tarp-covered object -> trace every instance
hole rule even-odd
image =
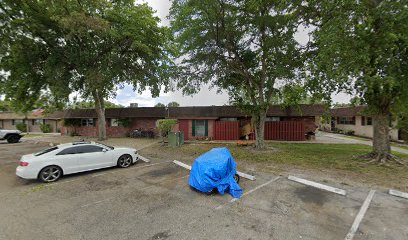
[[[232,197],[236,198],[240,198],[242,194],[242,190],[236,181],[235,182],[234,176],[236,173],[236,164],[232,156],[227,148],[213,148],[213,149],[198,157],[193,164],[189,179],[189,185],[201,192],[207,193],[211,191],[216,188],[219,193],[223,195],[226,190]]]

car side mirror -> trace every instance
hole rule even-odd
[[[107,152],[107,150],[106,149],[102,149],[102,152]]]

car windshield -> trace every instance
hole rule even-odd
[[[103,146],[104,146],[109,149],[112,150],[115,148],[112,146],[107,145],[99,142],[96,143]]]
[[[59,148],[55,146],[54,147],[48,148],[39,152],[34,154],[34,156],[39,156],[44,154],[47,153],[51,152]]]

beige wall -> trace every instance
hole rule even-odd
[[[16,130],[16,125],[12,125],[12,120],[7,119],[5,120],[0,120],[1,121],[4,123],[2,125],[0,121],[0,127],[4,128],[2,129],[12,130]],[[31,119],[27,120],[26,119],[25,123],[28,123],[30,133],[31,132],[41,132],[40,125],[33,125]],[[56,132],[56,120],[52,120],[46,119],[45,122],[46,124],[50,124],[51,126],[51,132]],[[58,128],[60,127],[58,123]]]
[[[356,116],[356,121],[355,125],[353,125],[337,124],[337,120],[336,123],[336,128],[345,131],[354,131],[355,136],[360,136],[370,138],[374,137],[373,136],[373,127],[372,125],[368,125],[362,126],[362,117],[360,116]],[[392,140],[398,140],[398,130],[396,129],[391,129],[390,132],[390,136]],[[320,129],[326,131],[330,131],[331,127],[331,123],[324,124],[320,123]]]

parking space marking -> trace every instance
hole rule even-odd
[[[253,181],[256,179],[254,176],[244,173],[237,171],[237,174],[241,177],[243,177]],[[174,160],[173,163],[187,169],[191,171],[191,166],[176,160]]]
[[[348,234],[346,235],[345,240],[351,240],[354,238],[355,234],[358,229],[361,222],[373,198],[376,191],[374,190],[370,190],[370,191],[366,198],[357,215],[350,229]]]
[[[317,188],[331,192],[345,196],[346,195],[346,191],[342,189],[337,188],[326,185],[311,181],[299,178],[293,176],[289,176],[288,179],[299,183]]]
[[[143,161],[148,163],[152,161],[151,160],[147,158],[140,155],[139,154],[139,159]]]
[[[273,182],[278,181],[276,180],[280,179],[280,176],[277,177],[254,188],[248,191],[243,193],[241,197],[241,198],[254,192],[261,188],[266,186]],[[221,209],[226,205],[230,203],[233,203],[239,200],[240,199],[234,198],[230,200],[230,201],[215,208],[217,210]]]
[[[408,193],[402,192],[396,190],[390,189],[389,192],[389,194],[395,196],[403,198],[408,199]]]

